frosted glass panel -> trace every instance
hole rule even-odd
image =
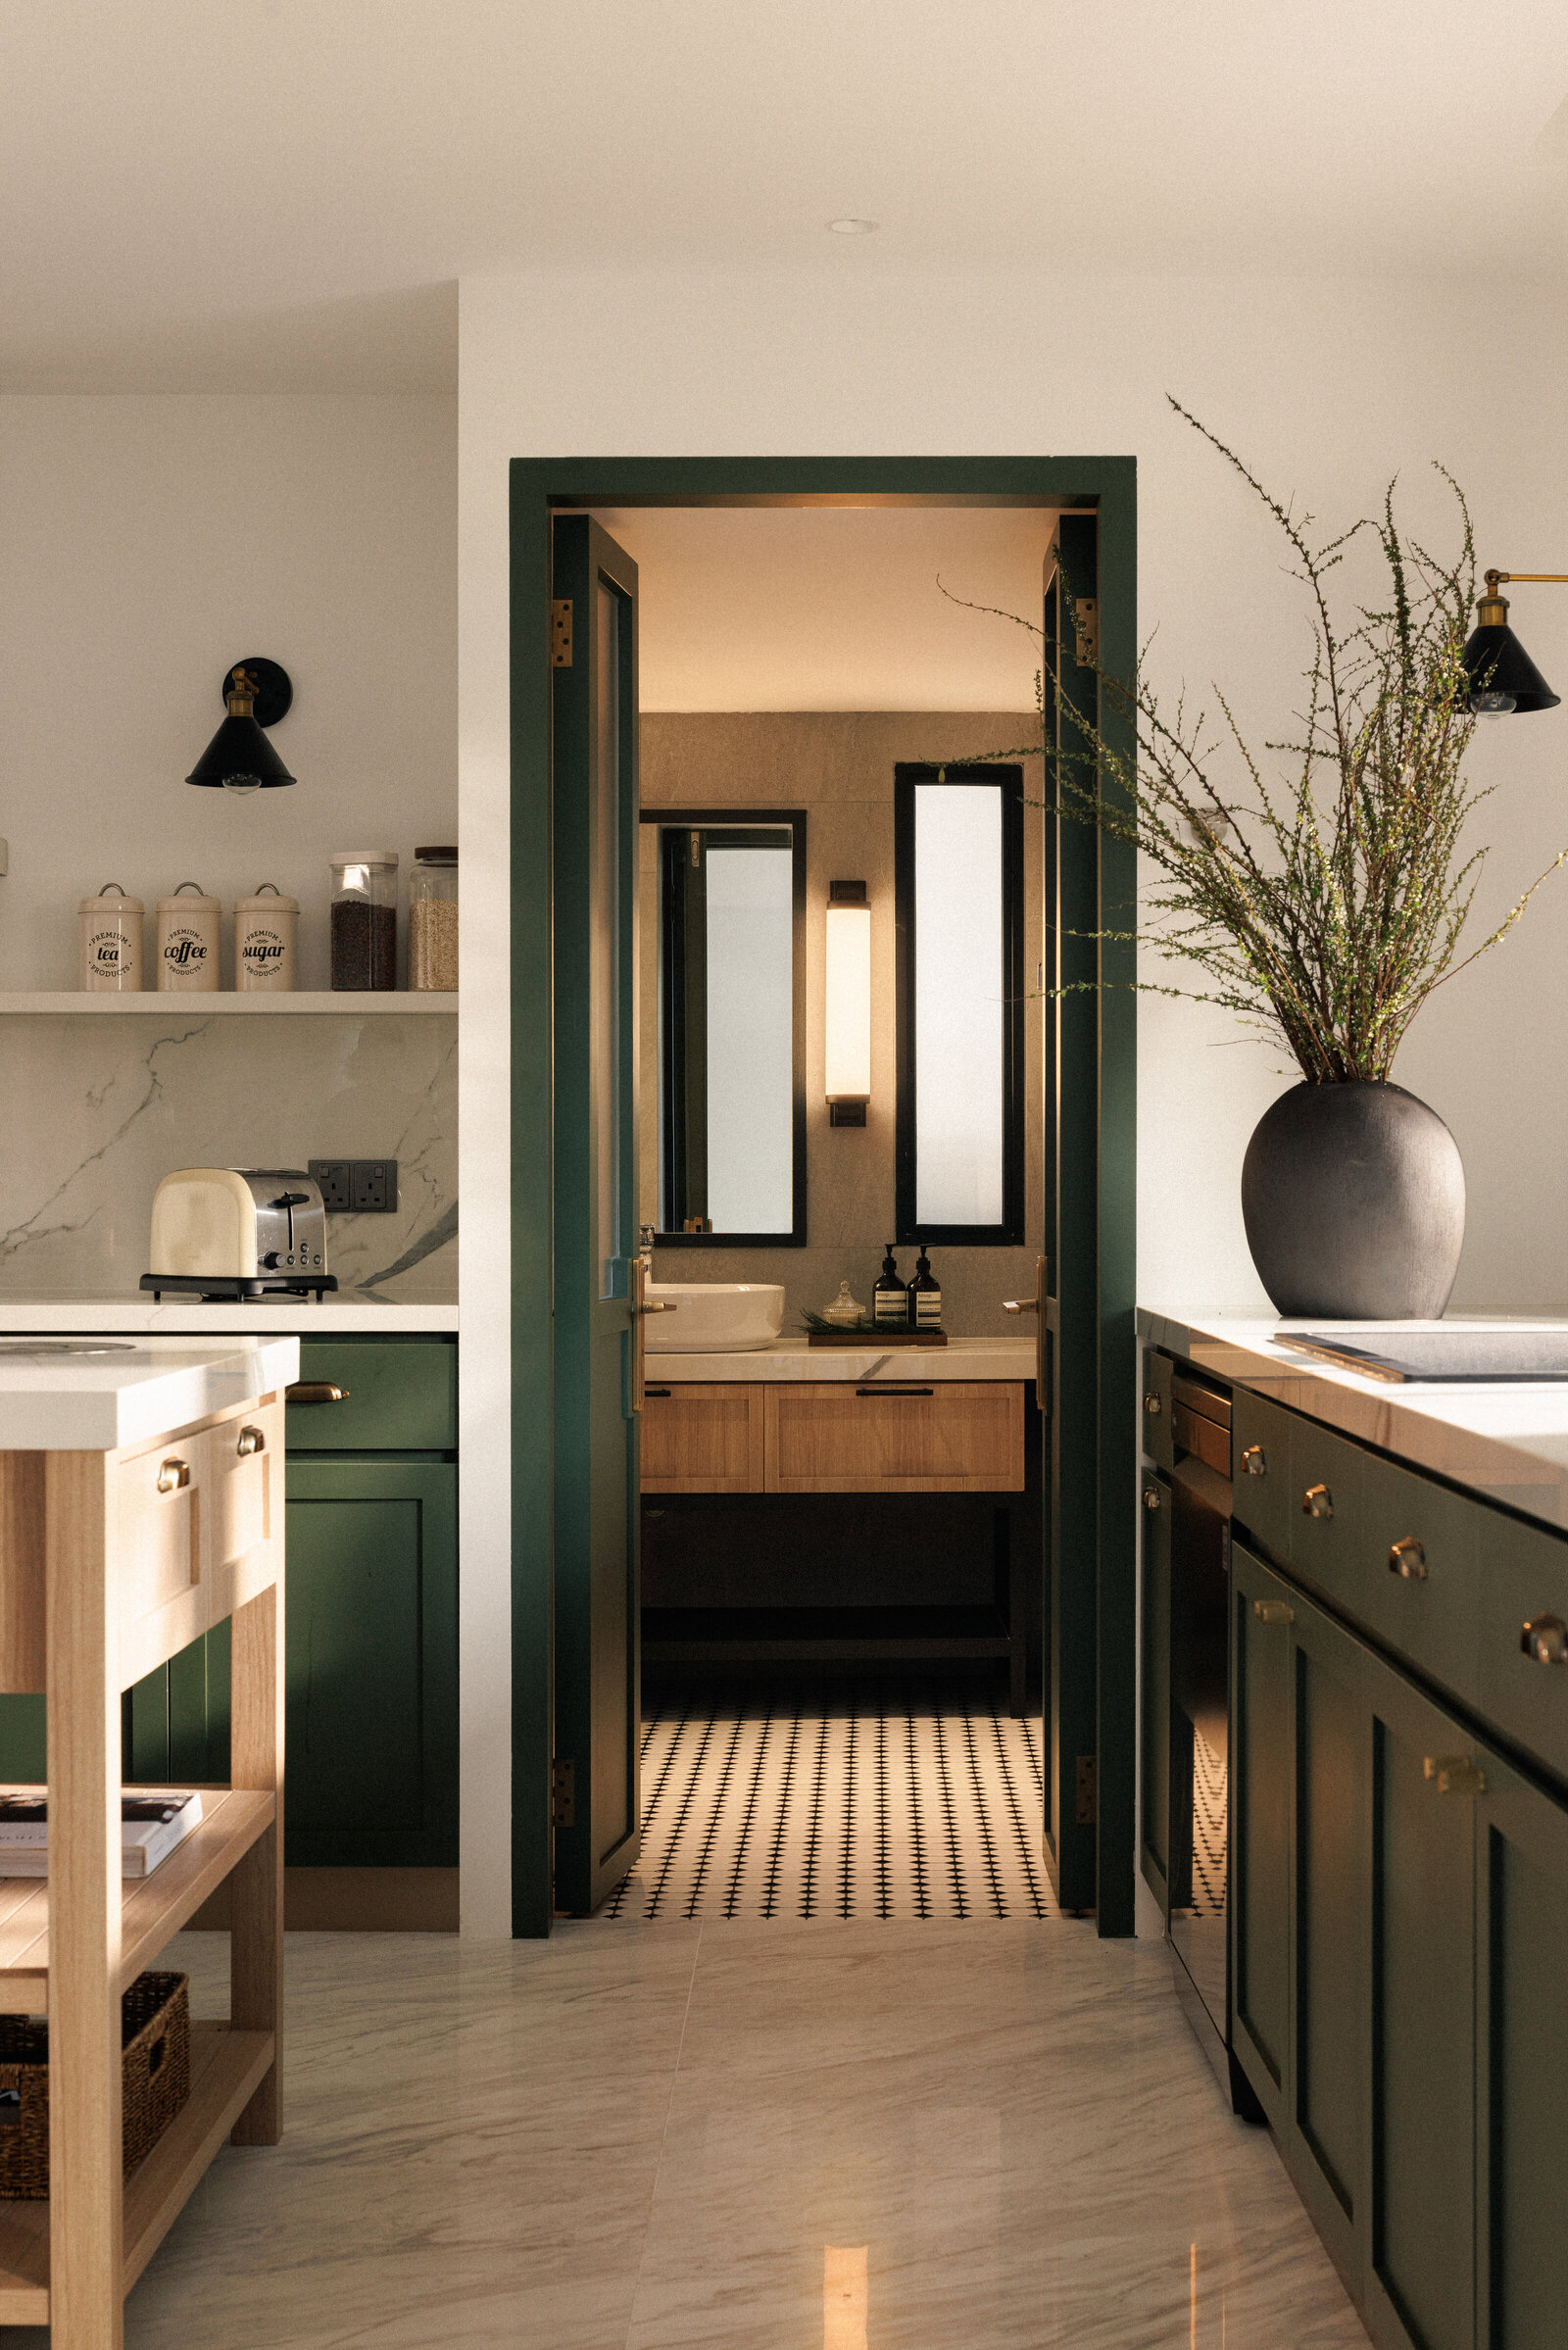
[[[1004,1221],[1004,1105],[1005,1032],[1003,870],[1003,792],[999,786],[919,784],[913,795],[914,811],[916,1219],[921,1225],[992,1225]]]
[[[788,1231],[793,1223],[793,1138],[792,853],[787,844],[776,849],[726,849],[713,843],[707,852],[708,1211],[715,1232],[762,1233]]]

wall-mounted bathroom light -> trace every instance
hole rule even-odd
[[[227,671],[222,688],[227,714],[187,779],[188,784],[222,789],[240,797],[261,789],[292,785],[295,779],[262,731],[285,715],[292,701],[292,681],[277,662],[253,657]]]
[[[870,919],[865,883],[859,880],[833,880],[826,919],[825,1032],[825,1093],[830,1105],[830,1124],[837,1126],[864,1126],[870,1087]]]

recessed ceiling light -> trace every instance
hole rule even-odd
[[[847,236],[860,236],[874,232],[880,223],[868,219],[849,217],[831,220],[827,225],[831,232]]]

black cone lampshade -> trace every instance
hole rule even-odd
[[[295,780],[262,729],[283,715],[291,704],[292,690],[288,675],[274,662],[253,660],[236,665],[224,680],[226,715],[186,780],[191,785],[223,789],[237,795],[293,784]]]
[[[1508,602],[1495,591],[1504,574],[1487,573],[1487,594],[1478,600],[1478,623],[1464,645],[1460,661],[1472,682],[1472,707],[1479,714],[1492,715],[1546,710],[1560,703],[1507,623]]]

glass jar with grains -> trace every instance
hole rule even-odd
[[[459,986],[458,901],[458,852],[456,847],[417,847],[409,884],[409,988],[421,991],[455,992]]]
[[[333,877],[330,922],[330,983],[332,990],[388,991],[397,987],[397,854],[379,851],[334,853],[329,859]]]

